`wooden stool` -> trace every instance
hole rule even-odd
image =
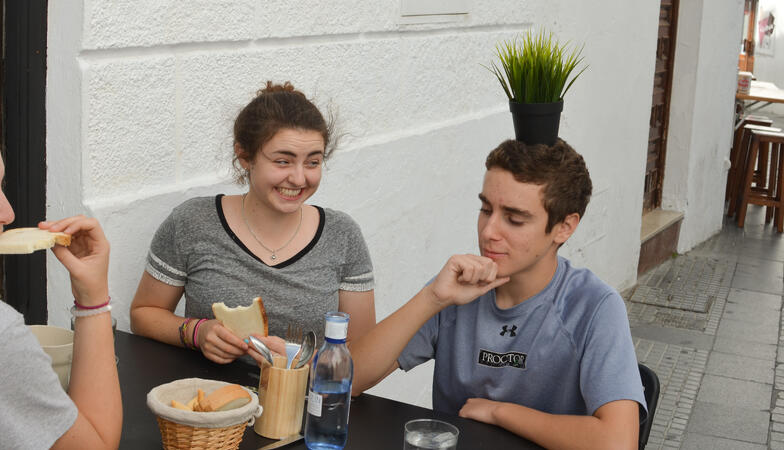
[[[739,199],[742,195],[745,188],[742,182],[746,167],[751,143],[751,132],[755,130],[760,131],[782,132],[780,128],[752,124],[748,124],[739,129],[737,134],[739,137],[736,144],[733,148],[730,171],[728,173],[727,185],[725,197],[729,197],[729,203],[727,211],[727,216],[732,218],[736,214]],[[760,161],[761,156],[764,152],[764,166],[767,170],[768,152],[765,151],[758,154],[756,162],[756,168],[758,168],[763,165]],[[753,181],[756,183],[756,188],[767,188],[767,181],[762,184],[756,170],[755,169]]]
[[[750,151],[746,160],[745,174],[742,181],[743,191],[739,206],[737,224],[741,229],[744,225],[747,207],[749,203],[766,206],[766,223],[770,216],[775,216],[774,223],[779,233],[784,232],[784,182],[784,144],[784,133],[767,131],[752,130]],[[766,187],[756,189],[752,188],[755,164],[760,152],[767,152],[770,147],[770,160],[771,164]]]
[[[731,165],[728,172],[727,185],[725,191],[725,201],[730,200],[731,196],[737,190],[737,186],[742,175],[738,169],[740,167],[736,163],[741,145],[743,141],[745,125],[772,126],[772,120],[763,116],[753,116],[749,115],[744,117],[735,125],[733,141],[730,154],[730,159]],[[733,215],[728,213],[729,216]]]

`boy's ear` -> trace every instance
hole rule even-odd
[[[251,164],[246,158],[247,153],[242,148],[239,143],[234,143],[234,150],[235,154],[239,161],[242,168],[248,170]]]
[[[580,215],[577,213],[573,213],[566,216],[563,221],[555,225],[552,231],[554,234],[553,238],[555,242],[560,245],[566,242],[576,229],[580,221]]]

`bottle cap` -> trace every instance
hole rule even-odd
[[[341,340],[345,340],[347,336],[347,332],[349,317],[348,313],[338,312],[329,312],[325,314],[325,337],[330,339]]]

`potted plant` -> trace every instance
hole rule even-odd
[[[549,33],[542,31],[535,35],[530,30],[524,36],[499,44],[496,49],[501,68],[493,61],[491,71],[495,74],[509,99],[510,109],[512,113],[516,139],[529,144],[543,143],[551,146],[557,138],[564,95],[587,66],[578,72],[569,80],[570,76],[583,60],[581,48],[568,51],[567,44],[562,45]]]

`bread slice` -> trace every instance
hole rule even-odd
[[[65,233],[59,232],[52,232],[36,228],[29,227],[12,229],[0,233],[0,254],[28,254],[37,250],[41,250],[50,248],[57,244],[65,246],[70,245],[71,240],[71,236]]]
[[[230,384],[218,389],[207,396],[199,402],[200,407],[202,412],[220,411],[224,411],[240,407],[245,405],[252,400],[249,393],[237,384]]]
[[[171,402],[171,406],[177,409],[192,411],[192,407],[188,407],[187,405],[184,405],[176,400],[172,400]]]
[[[244,340],[251,334],[257,334],[263,336],[268,336],[268,321],[266,312],[261,297],[253,298],[252,304],[246,307],[240,306],[233,308],[229,308],[222,302],[212,304],[212,308],[215,318],[238,337]]]

